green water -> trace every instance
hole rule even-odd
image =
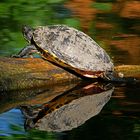
[[[118,2],[115,0],[98,0],[95,2],[87,0],[87,2],[66,0],[42,0],[36,1],[18,0],[1,0],[0,3],[0,41],[0,57],[8,57],[13,54],[17,53],[27,44],[22,35],[21,28],[24,25],[29,25],[32,27],[51,24],[65,24],[81,30],[89,35],[104,48],[111,57],[115,65],[130,64],[140,65],[140,26],[139,12],[137,10],[137,3],[130,3],[131,7],[128,8],[128,4],[127,0]],[[36,131],[24,131],[24,123],[25,119],[20,110],[10,108],[6,103],[7,100],[11,104],[15,102],[13,98],[1,95],[0,100],[1,107],[0,110],[0,139],[20,139],[57,140],[55,139],[62,140],[103,140],[101,139],[110,140],[140,140],[140,119],[139,115],[140,111],[140,105],[139,101],[140,97],[140,85],[134,85],[120,86],[116,85],[111,98],[105,105],[98,115],[92,117],[80,126],[69,131],[57,132],[51,132],[35,130]],[[7,110],[3,110],[4,106]]]

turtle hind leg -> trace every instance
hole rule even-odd
[[[13,55],[10,57],[18,58],[31,57],[33,56],[31,55],[38,52],[35,46],[33,45],[29,45],[31,46],[27,46],[22,49],[17,55]]]
[[[106,72],[104,78],[105,82],[106,81],[117,83],[124,83],[129,84],[129,83],[133,84],[138,82],[140,81],[133,77],[124,77],[122,73],[112,72]]]

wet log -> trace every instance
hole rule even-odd
[[[115,71],[117,71],[119,73],[120,72],[124,74],[124,77],[134,77],[139,79],[140,77],[140,65],[122,65],[118,66],[115,66]]]
[[[77,80],[78,78],[72,74],[71,74],[64,70],[55,66],[48,62],[38,58],[0,58],[0,92],[14,90],[24,89],[28,89],[35,88],[43,86],[48,86],[52,84],[64,82],[72,80]]]
[[[0,92],[7,91],[23,89],[29,89],[44,86],[48,86],[52,84],[64,82],[74,80],[79,80],[79,78],[72,74],[58,67],[53,65],[50,63],[39,58],[0,58]],[[140,66],[138,65],[124,65],[120,66],[116,66],[115,69],[118,72],[123,72],[125,77],[130,76],[140,77]]]

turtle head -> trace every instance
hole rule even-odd
[[[22,33],[25,39],[30,43],[31,43],[31,41],[33,34],[34,29],[28,26],[24,25],[22,28]]]

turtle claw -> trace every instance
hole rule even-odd
[[[18,55],[12,55],[9,57],[14,58],[34,58],[34,56],[32,55],[27,55],[23,56],[16,54]]]
[[[23,58],[19,55],[12,55],[9,57],[14,58]]]

